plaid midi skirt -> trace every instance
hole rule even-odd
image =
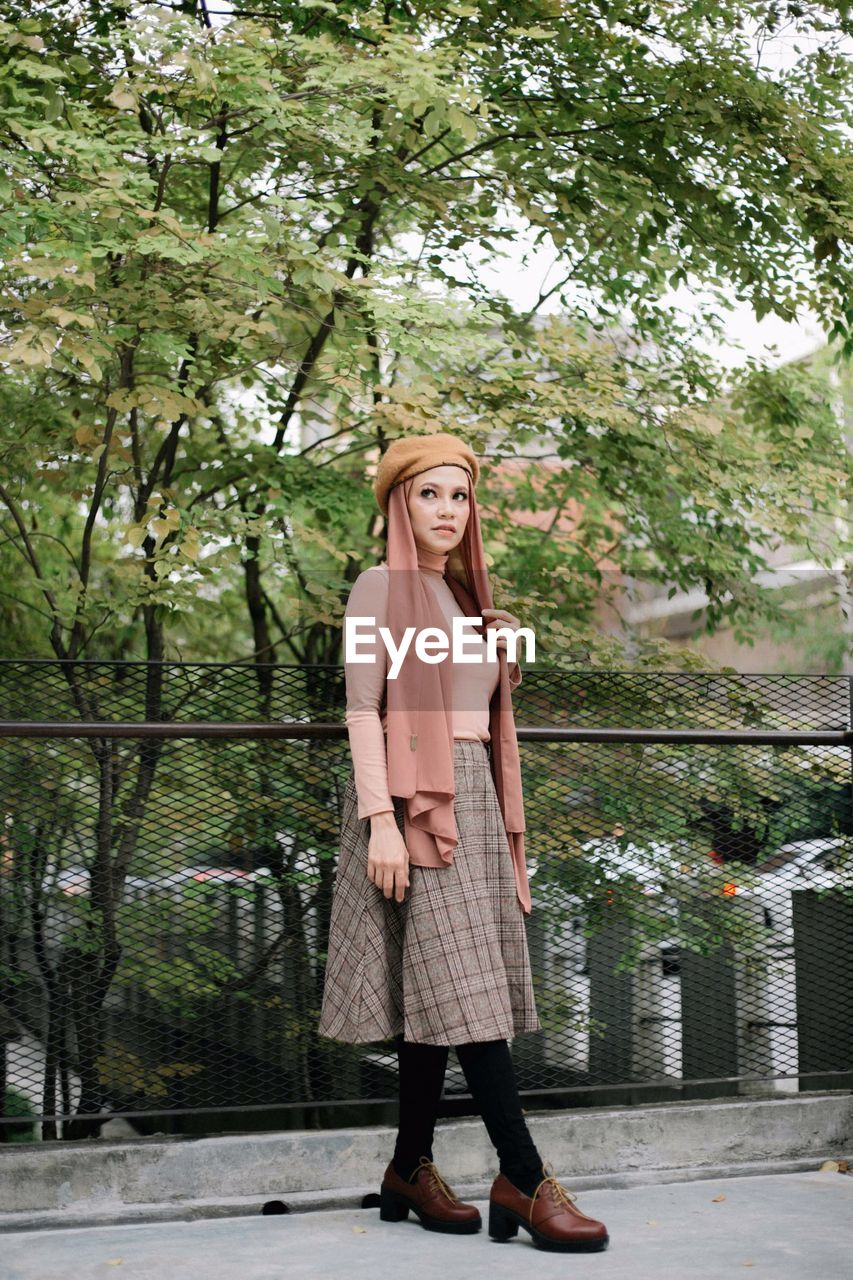
[[[409,866],[410,884],[402,904],[386,898],[366,875],[370,821],[358,819],[354,775],[351,771],[343,797],[340,851],[333,899],[319,1035],[353,1044],[383,1041],[402,1033],[409,1042],[448,1045],[514,1037],[518,1033],[539,1030],[522,908],[516,893],[514,869],[491,770],[489,746],[481,741],[454,739],[455,816],[459,838],[451,865],[444,867]],[[395,816],[401,833],[404,828],[404,800],[394,797]]]

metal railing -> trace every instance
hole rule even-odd
[[[316,1036],[343,790],[349,771],[341,668],[119,663],[0,662],[0,1018],[6,1105],[0,1131],[12,1137],[35,1117],[44,1136],[82,1136],[119,1114],[142,1132],[348,1123],[386,1112],[396,1093],[391,1045],[345,1046]],[[526,920],[542,1030],[516,1039],[513,1054],[526,1104],[562,1105],[849,1086],[853,1081],[853,894],[850,684],[846,677],[536,670],[528,670],[513,697],[521,752],[534,913]],[[445,1090],[445,1110],[465,1110],[464,1080],[452,1065]]]

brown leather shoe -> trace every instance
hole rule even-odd
[[[434,1163],[421,1156],[420,1164],[408,1183],[398,1176],[391,1161],[386,1169],[380,1189],[380,1220],[395,1222],[407,1218],[410,1209],[414,1211],[422,1226],[429,1230],[455,1234],[472,1234],[478,1232],[482,1225],[481,1215],[475,1206],[461,1202],[452,1190],[443,1180]]]
[[[576,1207],[574,1195],[568,1191],[548,1171],[548,1166],[543,1166],[544,1176],[530,1198],[523,1194],[502,1174],[498,1175],[491,1188],[489,1210],[489,1235],[498,1242],[505,1242],[517,1235],[519,1226],[523,1226],[530,1234],[536,1247],[548,1251],[582,1252],[600,1251],[608,1247],[609,1237],[605,1225],[585,1214]]]

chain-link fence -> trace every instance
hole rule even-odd
[[[351,767],[343,720],[343,671],[338,667],[6,661],[0,664],[0,888],[0,1037],[6,1138],[25,1136],[34,1116],[46,1137],[93,1133],[106,1116],[123,1115],[141,1132],[341,1124],[377,1115],[397,1092],[392,1045],[346,1046],[316,1036],[343,790]],[[513,1043],[520,1086],[528,1101],[558,1105],[849,1086],[853,1083],[853,823],[849,681],[847,677],[528,670],[513,698],[521,752],[534,910],[527,927],[542,1029]],[[464,1080],[452,1064],[445,1089],[446,1109],[465,1110]]]

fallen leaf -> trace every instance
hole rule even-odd
[[[724,1201],[727,1199],[726,1195],[721,1193],[712,1199],[712,1203],[719,1203]]]
[[[359,1226],[353,1226],[352,1230],[354,1234],[366,1234],[366,1228]]]
[[[123,1259],[121,1258],[106,1260],[106,1265],[113,1266],[123,1265]]]
[[[826,1160],[820,1167],[820,1171],[835,1172],[839,1172],[840,1168],[839,1162],[832,1160]]]
[[[755,1266],[755,1263],[752,1261],[746,1261],[741,1264],[744,1268],[751,1268]]]
[[[657,1221],[658,1220],[647,1220],[647,1225],[654,1226],[655,1226],[659,1225]]]

